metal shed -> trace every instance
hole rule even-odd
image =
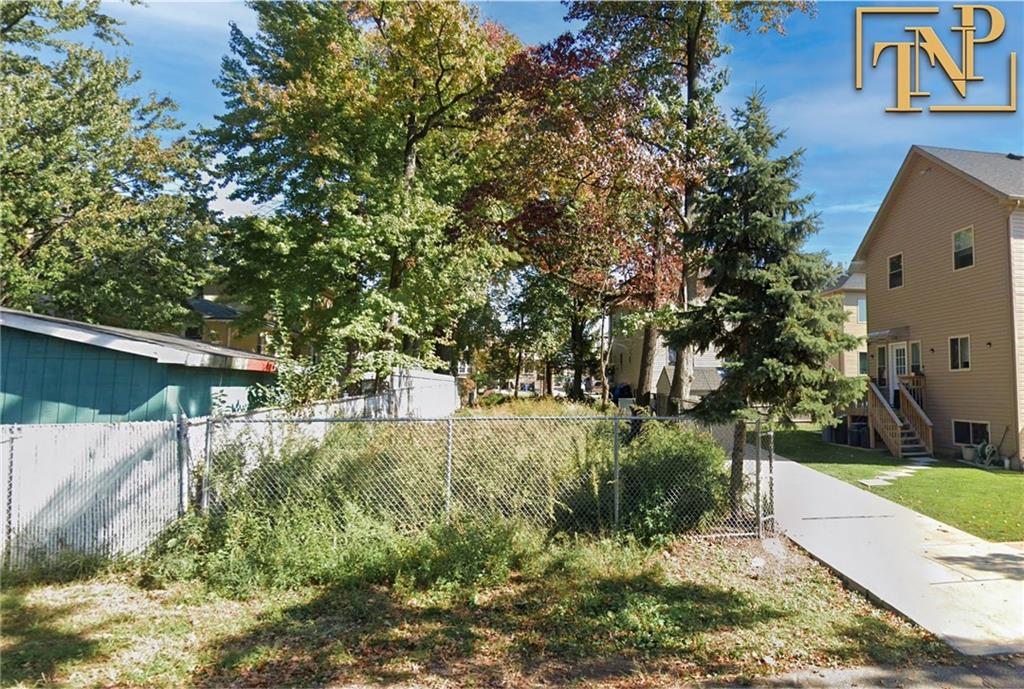
[[[215,402],[227,408],[245,408],[250,387],[272,381],[277,367],[274,358],[165,334],[104,326],[0,308],[0,424],[83,423],[172,419],[182,411],[190,417],[210,414]]]

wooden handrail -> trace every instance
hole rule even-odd
[[[925,399],[925,376],[919,373],[911,373],[905,375],[899,376],[899,382],[903,383],[922,409],[926,406]]]
[[[874,434],[876,430],[888,449],[898,459],[902,459],[902,423],[875,383],[869,380],[868,397],[868,408],[869,430],[871,444],[874,448]]]
[[[933,454],[933,423],[925,413],[910,390],[903,382],[899,381],[898,386],[901,402],[901,407],[910,425],[921,439],[929,454]]]

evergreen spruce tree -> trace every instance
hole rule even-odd
[[[705,302],[682,314],[668,338],[676,346],[694,346],[698,351],[714,347],[726,365],[721,387],[704,397],[692,414],[710,423],[735,422],[730,491],[734,515],[738,512],[742,489],[742,467],[748,422],[757,418],[788,426],[797,415],[825,423],[833,421],[835,411],[856,399],[864,386],[860,379],[845,377],[828,363],[834,356],[857,345],[858,339],[843,332],[846,314],[839,300],[821,295],[840,272],[821,254],[801,251],[807,238],[818,230],[818,217],[806,211],[812,196],[796,196],[803,151],[772,157],[784,134],[771,128],[762,92],[755,92],[735,114],[735,127],[727,134],[722,151],[724,165],[712,171],[697,204],[700,221],[685,239],[694,254],[704,257],[702,270],[709,295]]]

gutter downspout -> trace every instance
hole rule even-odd
[[[1024,456],[1021,445],[1024,434],[1024,417],[1021,406],[1021,368],[1019,348],[1022,340],[1024,324],[1018,322],[1018,309],[1024,306],[1017,303],[1017,282],[1024,279],[1024,275],[1016,275],[1014,269],[1014,247],[1013,224],[1014,213],[1020,212],[1023,198],[1014,198],[1007,204],[1009,211],[1007,217],[1007,229],[1008,249],[1007,256],[1011,290],[1011,323],[1014,335],[1014,344],[1011,357],[1013,369],[1014,415],[1016,419],[1016,429],[1017,459],[1011,461],[1011,465],[1018,470],[1024,469]],[[1024,250],[1023,245],[1018,251]],[[1024,284],[1020,287],[1024,291]]]

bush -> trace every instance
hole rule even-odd
[[[477,406],[487,408],[507,404],[513,399],[510,395],[508,395],[496,392],[480,395],[477,399]]]
[[[687,425],[648,421],[632,429],[620,428],[620,527],[629,533],[648,541],[664,535],[677,534],[697,529],[709,518],[722,514],[726,504],[728,482],[725,453],[712,436]],[[610,459],[590,467],[591,475],[567,501],[560,517],[560,528],[601,532],[611,527],[614,517],[614,466]]]
[[[671,425],[659,422],[647,422],[627,447],[620,474],[622,485],[621,518],[626,529],[643,539],[649,539],[657,535],[672,534],[694,530],[707,518],[721,514],[726,504],[728,485],[725,453],[711,435],[679,424]]]

